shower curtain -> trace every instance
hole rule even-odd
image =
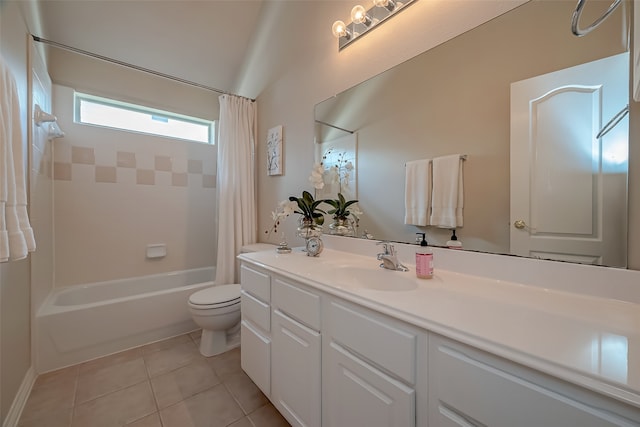
[[[220,107],[220,116],[217,167],[218,197],[219,214],[216,274],[216,284],[225,284],[236,283],[236,257],[243,245],[256,242],[257,233],[257,220],[256,211],[254,158],[256,123],[256,102],[237,96],[225,94],[219,97]]]

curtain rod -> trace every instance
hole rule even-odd
[[[87,51],[60,43],[42,38],[38,36],[30,34],[34,41],[46,44],[66,50],[119,65],[130,68],[164,78],[210,91],[226,95],[232,95],[247,99],[255,103],[255,99],[248,98],[215,88],[195,82],[160,72],[146,68],[122,61]]]

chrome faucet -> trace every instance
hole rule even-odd
[[[397,257],[394,246],[392,243],[386,241],[382,241],[375,244],[383,246],[383,252],[378,254],[377,255],[377,259],[382,261],[380,267],[391,270],[402,271],[408,271],[408,268],[401,264]]]

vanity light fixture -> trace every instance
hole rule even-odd
[[[394,15],[398,12],[417,0],[406,0],[402,1],[394,0],[373,0],[373,6],[368,9],[361,5],[354,6],[351,11],[351,23],[347,24],[339,20],[334,22],[332,29],[332,33],[338,40],[338,46],[340,51],[356,39]]]

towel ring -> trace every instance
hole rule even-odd
[[[579,37],[583,36],[587,34],[600,25],[611,13],[621,4],[622,0],[614,0],[610,6],[604,14],[587,27],[583,29],[579,29],[579,22],[582,11],[586,3],[586,0],[578,0],[576,8],[572,15],[571,28],[573,34]]]

